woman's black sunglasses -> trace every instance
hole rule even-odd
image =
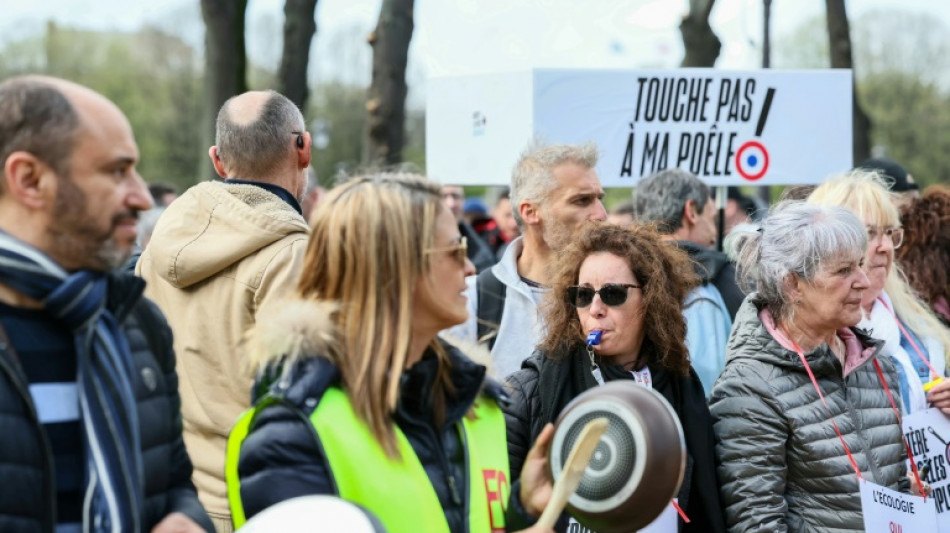
[[[594,298],[595,294],[599,294],[602,301],[605,305],[613,307],[622,305],[626,302],[629,288],[642,288],[642,285],[628,284],[615,284],[612,283],[603,285],[600,289],[595,290],[591,287],[577,286],[569,286],[567,289],[567,302],[577,308],[585,308],[591,305]]]

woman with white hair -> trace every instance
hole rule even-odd
[[[836,205],[852,210],[863,222],[869,235],[864,266],[871,285],[862,298],[863,320],[857,325],[876,338],[884,341],[883,354],[893,358],[897,366],[903,409],[906,414],[926,408],[930,402],[950,415],[950,380],[935,384],[928,395],[924,384],[946,377],[946,352],[950,345],[950,330],[944,327],[930,309],[918,299],[895,262],[895,250],[901,246],[904,234],[898,209],[880,174],[872,171],[856,170],[831,179],[814,189],[807,202],[819,205]]]
[[[889,400],[889,389],[897,397],[897,378],[891,358],[878,356],[882,344],[855,327],[861,319],[861,298],[870,285],[862,268],[868,235],[860,221],[847,209],[792,202],[779,204],[758,229],[742,232],[737,243],[740,271],[757,290],[746,298],[736,317],[727,348],[727,365],[710,393],[710,409],[713,416],[723,502],[729,532],[864,531],[858,478],[862,475],[882,486],[906,492],[910,489],[904,466],[906,452],[896,409]]]

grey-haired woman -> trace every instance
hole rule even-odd
[[[910,491],[904,465],[906,455],[900,424],[886,392],[889,388],[899,410],[896,372],[890,358],[877,356],[882,344],[853,327],[861,320],[861,297],[870,284],[862,268],[868,236],[863,224],[846,209],[789,202],[776,207],[758,230],[746,231],[737,242],[740,271],[757,291],[749,295],[738,312],[728,344],[726,367],[711,392],[710,406],[714,419],[722,494],[729,532],[864,531],[856,468],[866,480],[895,490]]]

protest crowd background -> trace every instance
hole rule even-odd
[[[0,478],[0,531],[59,533],[86,531],[591,531],[590,514],[571,506],[540,520],[557,487],[551,456],[562,414],[607,383],[649,389],[679,423],[680,481],[644,532],[854,531],[950,531],[950,110],[950,43],[938,16],[894,7],[849,14],[844,0],[827,0],[824,13],[774,36],[771,19],[790,5],[758,1],[755,69],[723,68],[720,54],[736,29],[715,19],[727,0],[690,1],[678,21],[683,55],[594,69],[533,70],[526,89],[508,93],[503,74],[433,80],[419,97],[416,40],[435,41],[413,0],[382,0],[362,49],[350,44],[360,28],[323,28],[317,0],[286,0],[282,18],[254,20],[248,1],[199,0],[168,10],[159,22],[131,31],[97,31],[56,21],[0,40]],[[573,109],[620,95],[630,103],[610,143],[595,122],[576,129]],[[495,95],[501,107],[532,97],[533,123],[486,106],[471,110],[450,83]],[[276,41],[269,63],[253,55],[247,41]],[[518,14],[574,9],[556,2],[535,2]],[[479,23],[505,11],[456,9]],[[464,144],[452,136],[446,115],[463,119]],[[829,88],[826,101],[809,105],[809,87]],[[195,24],[204,32],[203,51],[189,43]],[[628,74],[639,86],[599,87]],[[624,57],[628,43],[619,37],[606,47]],[[337,36],[335,46],[315,45],[321,31]],[[644,452],[609,444],[618,458]]]

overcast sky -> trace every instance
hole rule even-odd
[[[511,70],[534,67],[597,68],[674,67],[682,56],[682,45],[677,26],[687,9],[688,0],[416,0],[415,26],[409,74],[422,81],[428,76]],[[107,30],[133,30],[145,23],[158,24],[200,48],[204,32],[197,0],[0,0],[0,44],[40,31],[49,19],[73,27]],[[351,75],[366,78],[346,81],[365,82],[369,75],[365,35],[375,25],[381,0],[319,0],[317,10],[318,33],[314,43],[312,76],[344,77]],[[713,27],[724,44],[717,68],[754,69],[761,63],[762,0],[717,0],[713,13]],[[278,34],[283,18],[283,0],[249,0],[247,44],[252,61],[276,68],[280,52],[279,38],[254,38],[265,31]],[[773,42],[806,20],[824,12],[825,0],[773,0]],[[851,17],[873,9],[894,8],[931,14],[950,26],[950,3],[942,0],[850,0],[847,6]],[[415,99],[425,93],[417,87]]]

